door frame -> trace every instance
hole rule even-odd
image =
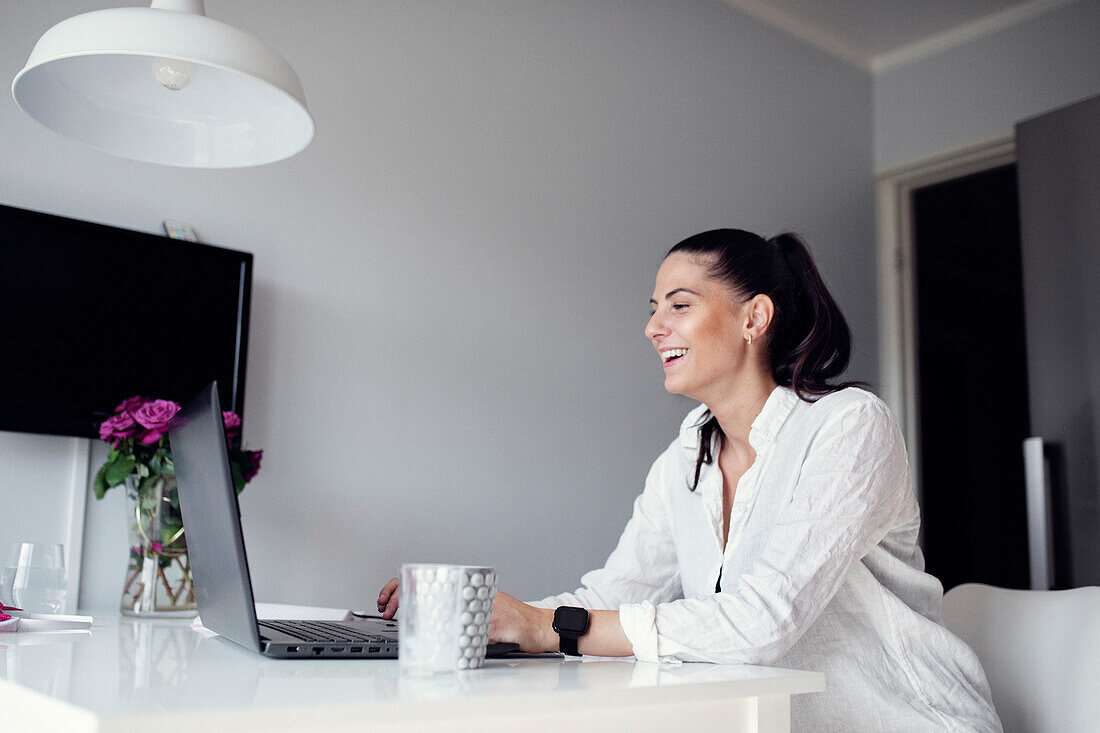
[[[917,500],[922,498],[920,477],[919,400],[917,329],[917,302],[914,263],[915,232],[912,211],[913,193],[916,189],[1017,162],[1014,131],[876,172],[876,188],[878,235],[879,379],[883,398],[897,417],[907,445]]]

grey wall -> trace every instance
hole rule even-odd
[[[877,74],[874,78],[874,152],[876,169],[880,170],[1011,132],[1016,122],[1100,93],[1100,55],[1097,51],[1100,22],[1100,0],[1081,0],[1022,23],[914,63]]]
[[[300,74],[319,130],[313,144],[296,158],[261,168],[222,172],[174,170],[107,157],[60,138],[24,116],[6,95],[0,101],[0,202],[152,232],[165,217],[191,223],[205,241],[255,252],[256,265],[247,395],[246,443],[266,450],[263,471],[240,499],[258,599],[364,607],[404,560],[496,563],[507,590],[527,597],[571,588],[612,549],[651,461],[669,441],[690,403],[664,394],[657,358],[642,335],[655,272],[662,252],[685,235],[728,224],[770,233],[790,227],[806,235],[856,334],[852,378],[876,379],[870,77],[714,1],[509,0],[345,2],[207,0],[207,14],[254,33],[280,50]],[[126,555],[121,497],[90,505],[85,557],[85,606],[115,605]],[[0,2],[0,77],[11,79],[43,30],[65,17],[115,1],[28,2]],[[0,480],[5,515],[32,464],[66,460],[71,441],[44,437],[32,455],[8,449]],[[157,287],[151,283],[128,287],[136,300]],[[105,299],[119,293],[127,283],[104,283]],[[0,434],[0,449],[24,439]],[[0,541],[18,530],[0,523]]]
[[[1063,516],[1054,515],[1055,528],[1057,548],[1065,551],[1066,568],[1057,556],[1053,575],[1054,587],[1100,584],[1100,441],[1098,401],[1100,386],[1100,292],[1096,287],[1096,273],[1100,268],[1100,130],[1100,96],[1027,122],[1016,128],[1019,156],[1020,236],[1023,265],[1031,432],[1062,451],[1059,484],[1051,490],[1064,505]]]
[[[63,546],[68,589],[62,613],[75,613],[76,607],[75,590],[79,581],[82,543],[70,541],[82,535],[86,503],[88,441],[84,439],[0,432],[0,564],[14,559],[13,544],[17,542],[58,543]],[[8,588],[0,585],[0,600],[12,603]],[[6,352],[3,358],[15,358],[13,352]]]

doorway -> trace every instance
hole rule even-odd
[[[1028,587],[1026,512],[1023,479],[1016,474],[1023,461],[1021,441],[1027,431],[1026,361],[1003,369],[1004,356],[996,350],[1016,339],[1024,354],[1023,327],[1006,324],[1001,311],[1022,312],[1022,298],[1000,292],[1006,281],[1019,281],[1019,273],[1006,275],[999,268],[1019,263],[1018,202],[1014,189],[1015,136],[1008,134],[877,172],[880,394],[897,416],[906,440],[914,486],[922,513],[921,543],[929,570],[949,588],[962,582],[977,581],[1009,587]],[[956,365],[957,379],[936,373],[951,358],[962,358],[965,365]],[[1010,427],[1001,438],[983,438],[983,426]],[[985,347],[986,337],[1003,327],[1013,333]],[[996,416],[1004,404],[1017,411],[1014,417]],[[991,224],[992,219],[1012,228],[1007,233]],[[922,347],[927,347],[929,363],[921,364]],[[917,244],[918,225],[927,253]],[[998,372],[982,382],[982,372]],[[926,458],[924,440],[931,441]]]
[[[1016,168],[1010,164],[913,189],[912,200],[917,402],[917,427],[920,438],[921,509],[926,567],[947,589],[964,582],[981,582],[1008,588],[1029,588],[1026,505],[1022,442],[1029,434],[1024,308]]]

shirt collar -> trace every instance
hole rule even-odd
[[[700,428],[703,422],[703,417],[709,409],[705,404],[701,404],[690,411],[681,424],[679,438],[681,446],[685,449],[692,452],[698,452],[699,446]]]
[[[775,441],[781,428],[799,401],[797,394],[789,388],[777,386],[768,397],[761,411],[752,423],[749,436],[750,445],[759,453],[762,449]]]

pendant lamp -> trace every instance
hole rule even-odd
[[[229,168],[253,166],[282,160],[301,151],[313,138],[314,126],[299,79],[285,59],[267,44],[232,26],[206,17],[203,0],[153,0],[151,7],[115,8],[86,13],[60,22],[45,32],[11,85],[14,99],[25,112],[51,129],[107,153],[136,160],[191,168]]]

